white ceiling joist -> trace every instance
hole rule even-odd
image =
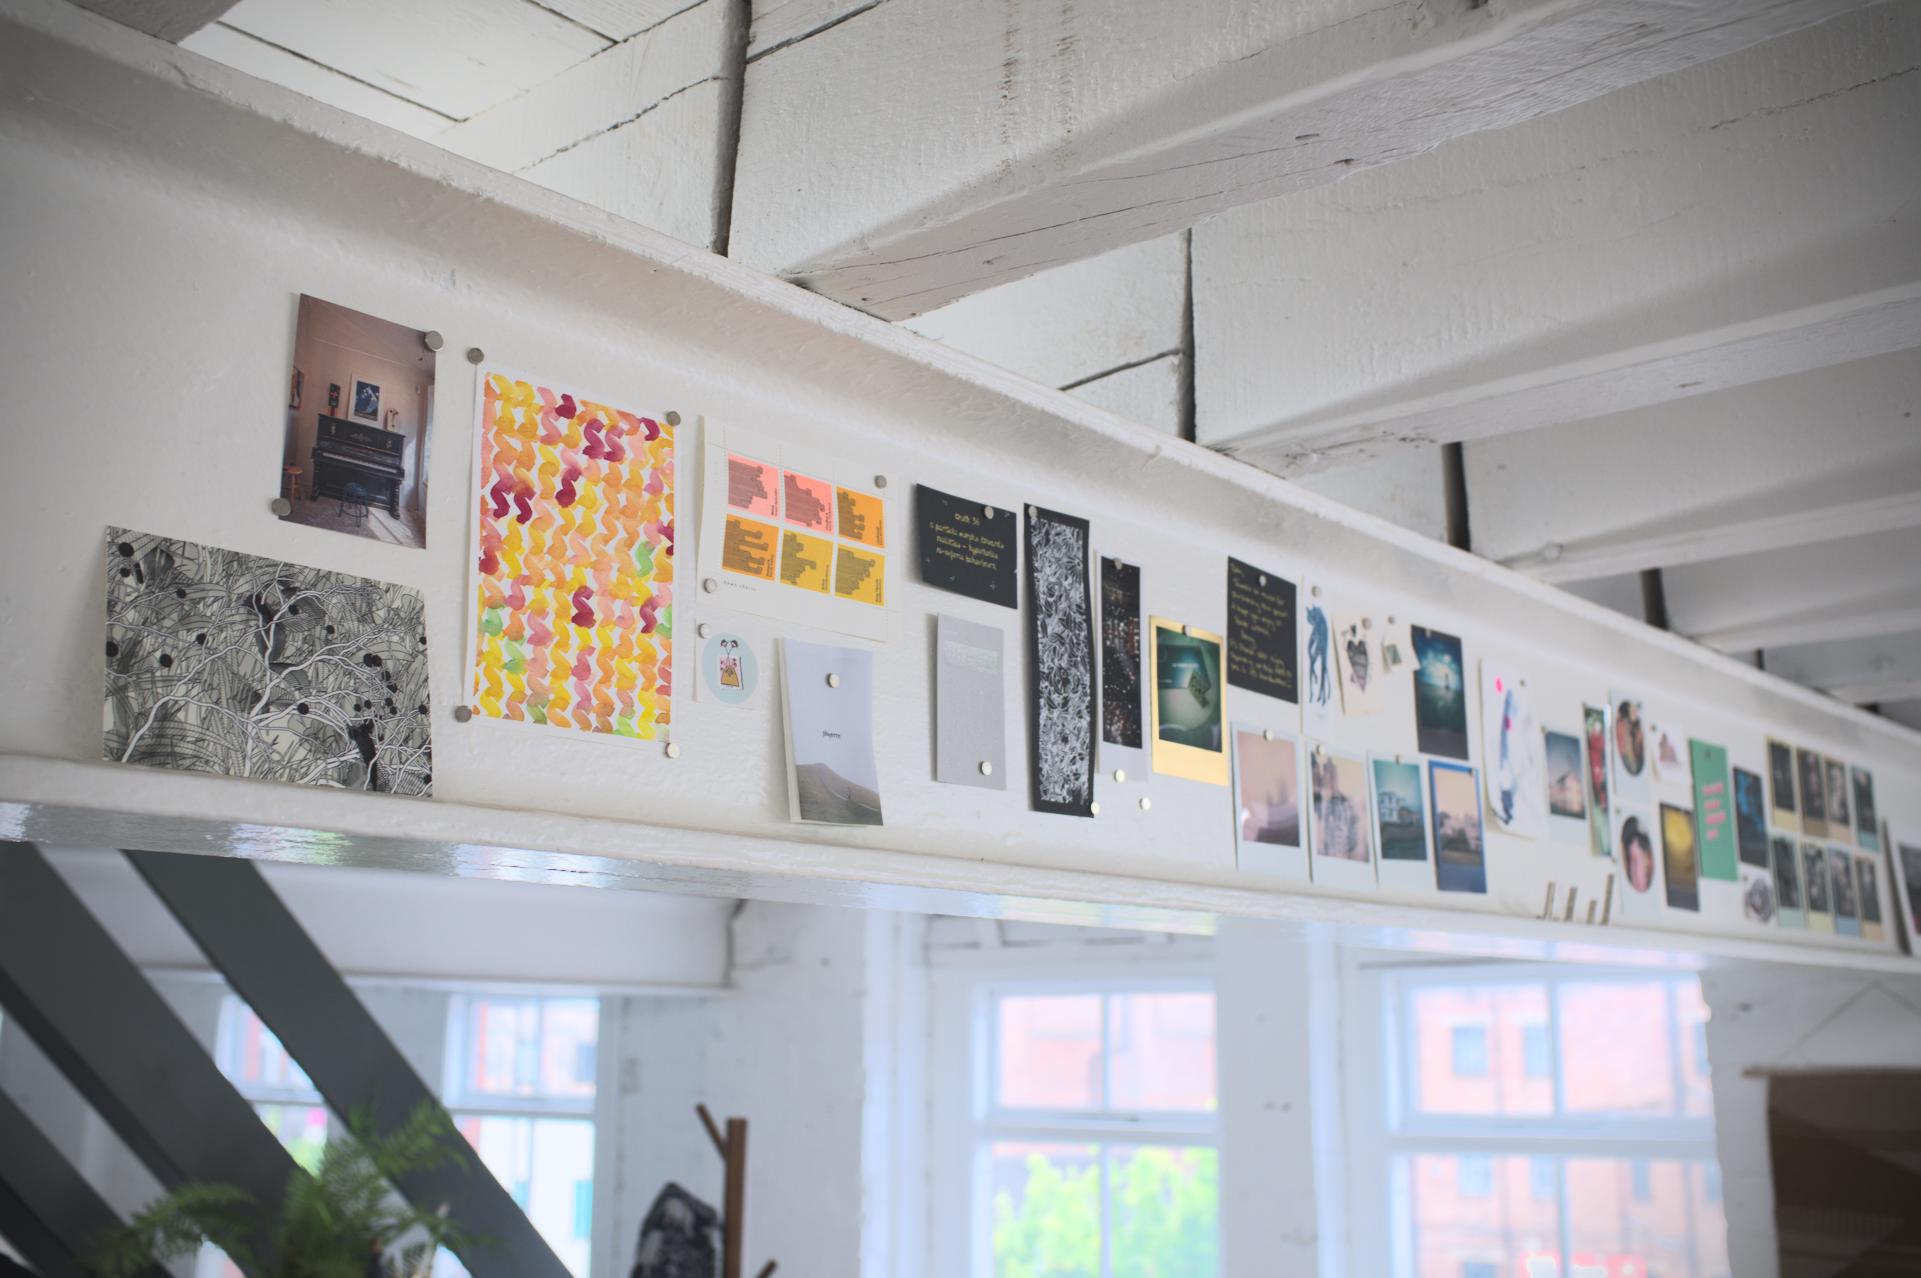
[[[1766,660],[1769,671],[1822,690],[1837,699],[1856,706],[1921,697],[1921,630],[1905,634],[1767,651]]]
[[[1851,11],[1860,0],[1515,0],[1483,5],[1339,0],[1317,5],[1248,5],[1228,0],[1150,6],[1118,0],[1016,0],[991,6],[935,0],[886,0],[837,13],[825,28],[750,55],[731,250],[738,259],[885,318],[902,319],[1039,270],[1184,228],[1221,210],[1317,186],[1476,131],[1502,129]]]
[[[1663,571],[1671,629],[1715,648],[1735,653],[1900,632],[1899,615],[1921,604],[1921,528],[1910,528],[1842,540],[1747,554],[1721,560],[1675,566]],[[1576,583],[1586,595],[1597,583]],[[1633,582],[1631,577],[1606,580]]]
[[[1433,152],[1329,186],[1229,212],[1193,231],[1196,320],[1198,439],[1284,474],[1306,473],[1418,445],[1477,438],[1596,416],[1921,344],[1921,239],[1901,213],[1921,199],[1921,166],[1904,162],[1921,130],[1921,7],[1886,4],[1497,133],[1458,138]]]
[[[73,0],[77,5],[124,25],[170,43],[177,43],[218,19],[235,4],[236,0]]]
[[[1860,638],[1893,636],[1909,632],[1921,633],[1921,591],[1909,590],[1892,596],[1880,592],[1847,605],[1793,611],[1691,636],[1699,642],[1725,652],[1734,653]]]

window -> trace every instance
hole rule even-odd
[[[231,992],[222,999],[215,1046],[216,1064],[299,1164],[311,1171],[317,1166],[329,1134],[329,1114],[316,1088],[250,1006]]]
[[[450,1007],[445,1102],[458,1128],[576,1278],[589,1274],[593,1202],[596,1077],[599,1007],[597,998],[455,996]],[[444,1272],[459,1272],[449,1259]]]
[[[1217,1149],[1214,996],[1204,982],[1139,981],[1039,983],[999,981],[969,985],[964,1058],[972,1060],[972,1107],[952,1123],[957,1157],[970,1167],[954,1216],[971,1222],[963,1259],[947,1272],[972,1278],[1154,1278],[1158,1275],[1211,1278],[1218,1273],[1219,1170]]]
[[[1380,978],[1387,1009],[1383,1076],[1389,1098],[1382,1132],[1393,1213],[1382,1269],[1405,1278],[1436,1274],[1490,1275],[1657,1274],[1664,1278],[1725,1278],[1729,1274],[1703,1030],[1708,1011],[1692,975],[1514,966],[1402,970]]]
[[[1478,1077],[1486,1075],[1488,1068],[1487,1031],[1481,1026],[1457,1026],[1452,1030],[1451,1041],[1452,1072],[1458,1077]]]

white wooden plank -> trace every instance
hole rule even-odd
[[[1750,620],[1718,630],[1693,634],[1697,641],[1727,653],[1840,640],[1896,635],[1912,631],[1921,632],[1921,590],[1877,590],[1864,598],[1816,609],[1796,608],[1793,584],[1783,583],[1788,586],[1779,602],[1784,606],[1776,614]]]
[[[1902,634],[1766,650],[1767,669],[1784,677],[1821,689],[1849,704],[1859,705],[1882,701],[1900,701],[1921,697],[1921,629]]]
[[[543,6],[567,17],[613,40],[623,40],[655,26],[688,7],[692,0],[542,0]]]
[[[1181,345],[1185,303],[1187,259],[1184,235],[1172,235],[1105,253],[978,294],[904,322],[908,328],[1051,386],[1061,387],[1112,369],[1165,354]]]
[[[804,38],[826,27],[872,8],[886,0],[755,0],[747,56],[755,58]]]
[[[1360,465],[1300,476],[1294,479],[1301,487],[1430,538],[1444,542],[1447,532],[1445,486],[1440,449],[1407,449]]]
[[[1473,131],[1503,128],[1853,9],[1859,0],[1517,0],[1481,6],[1324,0],[1320,3],[1250,5],[1234,0],[1145,5],[1124,0],[1029,0],[957,5],[947,0],[890,0],[750,64],[731,251],[741,260],[883,317],[902,318],[1062,262],[1178,230],[1229,207],[1319,185]]]
[[[178,44],[188,36],[215,21],[233,5],[234,0],[72,0],[78,6],[162,40]]]
[[[1182,429],[1183,399],[1182,356],[1176,353],[1093,379],[1073,387],[1068,392],[1077,398],[1172,437],[1179,437]]]
[[[1672,628],[1721,649],[1741,651],[1795,639],[1772,640],[1767,632],[1778,623],[1798,624],[1816,616],[1865,617],[1881,611],[1900,611],[1921,596],[1921,529],[1909,528],[1860,537],[1742,555],[1709,562],[1681,565],[1662,570]],[[1871,627],[1850,634],[1887,633],[1886,629]],[[1817,632],[1813,639],[1850,637]]]
[[[1609,575],[1857,535],[1921,521],[1921,427],[1910,414],[1921,401],[1921,351],[1911,349],[1630,411],[1471,442],[1464,448],[1475,551],[1551,581]]]
[[[432,137],[452,124],[451,118],[349,77],[221,23],[213,23],[179,42],[181,47],[257,77],[417,137]]]
[[[705,1],[570,68],[530,90],[447,129],[435,141],[447,149],[509,172],[518,172],[596,136],[635,120],[675,93],[726,73],[731,7],[723,0]]]
[[[701,248],[711,249],[719,229],[720,176],[723,153],[720,125],[725,85],[712,79],[689,88],[632,121],[588,139],[523,171],[523,176],[536,183]]]
[[[375,0],[240,0],[224,19],[228,25],[413,102],[455,118],[466,118],[531,88],[606,47],[610,41],[527,0],[425,0],[401,5]]]
[[[1280,473],[1300,473],[1409,444],[1476,437],[1574,420],[1900,349],[1921,342],[1921,243],[1902,213],[1921,199],[1921,166],[1893,162],[1921,132],[1921,7],[1886,4],[1506,130],[1457,139],[1434,151],[1327,187],[1231,212],[1194,230],[1199,437]]]

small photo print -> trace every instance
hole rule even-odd
[[[1483,823],[1478,780],[1474,767],[1438,761],[1430,762],[1430,786],[1437,884],[1441,891],[1485,893],[1487,889]]]
[[[1849,779],[1847,765],[1837,760],[1824,758],[1826,813],[1831,837],[1852,837],[1852,827]]]
[[[1381,708],[1380,686],[1382,666],[1371,617],[1345,616],[1338,619],[1334,641],[1340,678],[1341,698],[1344,713],[1349,717],[1374,714]]]
[[[1880,925],[1882,921],[1875,860],[1869,857],[1861,857],[1856,859],[1860,902],[1860,915],[1864,924]]]
[[[1699,911],[1699,856],[1694,814],[1690,810],[1663,803],[1660,807],[1663,847],[1663,867],[1666,883],[1666,901],[1669,908]]]
[[[1584,705],[1584,730],[1586,753],[1591,852],[1596,856],[1607,857],[1612,855],[1610,826],[1611,804],[1608,763],[1608,712],[1605,706]]]
[[[1825,787],[1825,778],[1821,756],[1807,749],[1797,749],[1797,766],[1799,781],[1799,794],[1803,832],[1810,837],[1824,837],[1827,833]]]
[[[1235,729],[1235,756],[1238,809],[1238,837],[1242,843],[1258,843],[1294,848],[1302,847],[1301,825],[1302,815],[1298,743],[1292,736]]]
[[[292,367],[296,389],[309,377],[331,389],[327,396],[292,393],[283,418],[283,463],[278,490],[291,507],[283,520],[412,548],[425,548],[427,532],[425,476],[437,355],[425,346],[425,332],[304,294],[299,299]]]
[[[1765,873],[1746,868],[1741,871],[1741,886],[1744,917],[1749,921],[1762,924],[1771,923],[1776,912],[1774,889],[1770,877]]]
[[[1587,816],[1587,771],[1580,737],[1551,730],[1545,731],[1545,746],[1549,811],[1552,816],[1581,822],[1584,829]]]
[[[789,787],[794,819],[804,822],[880,826],[883,822],[872,727],[873,659],[872,651],[783,639],[782,643],[784,702],[789,751]]]
[[[1612,751],[1614,763],[1615,803],[1646,803],[1652,797],[1652,769],[1649,757],[1649,729],[1645,720],[1644,703],[1638,696],[1616,690],[1611,694],[1609,703],[1612,715]]]
[[[1420,765],[1416,763],[1404,763],[1397,759],[1377,758],[1371,760],[1375,824],[1382,861],[1425,861],[1427,857],[1427,825]]]
[[[1895,853],[1897,912],[1905,908],[1911,942],[1921,946],[1921,846],[1895,843]]]
[[[1810,913],[1828,914],[1831,910],[1829,879],[1824,850],[1817,845],[1803,842],[1802,857],[1807,908]]]
[[[1769,795],[1773,824],[1790,826],[1796,823],[1797,813],[1795,771],[1792,749],[1788,744],[1770,738],[1767,742]]]
[[[1157,737],[1159,741],[1209,751],[1222,749],[1222,690],[1221,649],[1218,641],[1184,629],[1157,627],[1156,675]]]
[[[1878,812],[1875,800],[1873,776],[1870,772],[1857,766],[1852,769],[1856,842],[1863,849],[1877,852],[1881,849]]]
[[[1654,832],[1648,819],[1641,815],[1623,812],[1618,839],[1625,895],[1644,896],[1653,889],[1657,871],[1654,848]]]
[[[1414,689],[1418,746],[1422,753],[1439,755],[1464,762],[1469,758],[1467,704],[1462,643],[1458,637],[1416,625],[1411,628],[1415,662]]]
[[[1774,836],[1770,839],[1777,903],[1780,910],[1799,911],[1802,907],[1800,881],[1795,842],[1791,837]]]
[[[1831,846],[1828,850],[1828,862],[1832,888],[1831,895],[1832,911],[1837,919],[1854,919],[1858,917],[1855,879],[1852,854],[1845,849]]]
[[[1313,851],[1316,856],[1363,863],[1372,860],[1369,824],[1366,807],[1367,769],[1363,759],[1317,747],[1310,757],[1312,779]]]
[[[1767,827],[1767,810],[1763,792],[1762,778],[1757,774],[1737,767],[1732,770],[1736,830],[1739,859],[1743,864],[1765,869],[1770,863]]]

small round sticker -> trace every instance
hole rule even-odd
[[[702,668],[705,687],[721,703],[737,705],[750,701],[758,689],[759,677],[757,660],[753,650],[742,636],[731,632],[717,632],[707,639],[702,652]]]

